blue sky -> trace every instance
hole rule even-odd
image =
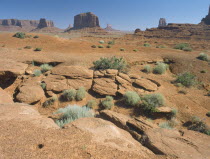
[[[166,18],[168,23],[199,23],[203,17],[207,15],[210,2],[210,0],[0,0],[0,19],[7,19],[11,18],[20,19],[29,19],[36,20],[42,18],[46,18],[54,21],[56,26],[60,28],[67,28],[69,24],[73,24],[73,20],[74,16],[80,13],[87,12],[93,12],[99,17],[101,26],[105,28],[106,24],[112,24],[113,28],[124,30],[134,30],[137,28],[145,29],[146,28],[156,27],[158,23],[160,17]]]

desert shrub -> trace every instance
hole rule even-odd
[[[43,107],[47,107],[54,104],[55,102],[56,100],[57,102],[57,97],[55,96],[53,97],[52,97],[47,100],[43,103]]]
[[[206,113],[206,116],[210,117],[210,111]]]
[[[188,87],[194,86],[197,82],[196,78],[197,77],[189,72],[185,72],[185,73],[178,75],[177,80],[176,78],[175,83],[181,83],[183,86]]]
[[[34,51],[42,51],[42,48],[35,48]]]
[[[181,50],[186,51],[187,51],[191,52],[192,50],[192,48],[190,47],[185,47]]]
[[[163,122],[159,124],[159,127],[165,129],[173,129],[173,128],[170,124],[169,122]]]
[[[132,51],[137,52],[138,52],[138,49],[135,49]]]
[[[101,100],[101,105],[103,109],[108,109],[109,110],[114,106],[113,97],[109,96],[105,96],[107,97],[102,101]]]
[[[80,118],[93,117],[94,117],[94,113],[92,112],[90,108],[83,106],[85,107],[76,106],[78,105],[74,105],[72,106],[71,105],[67,106],[68,107],[58,109],[58,111],[53,114],[62,114],[60,118],[55,121],[55,122],[58,126],[63,127],[64,125],[76,120]]]
[[[164,63],[157,63],[156,67],[153,69],[153,73],[158,74],[164,74],[168,68],[168,65]]]
[[[137,106],[135,105],[139,104],[140,100],[140,96],[138,95],[139,94],[133,91],[127,91],[124,95],[124,97],[123,97],[126,103],[130,106]]]
[[[43,73],[48,71],[52,69],[52,66],[48,64],[43,64],[40,66],[42,73],[43,71]]]
[[[105,43],[104,40],[100,40],[99,42],[100,44],[104,44]]]
[[[190,47],[188,43],[181,43],[176,45],[175,45],[174,49],[184,50],[182,49],[186,48]]]
[[[36,38],[35,39],[40,37],[36,35],[32,38]]]
[[[25,46],[24,49],[31,49],[33,47],[29,46]]]
[[[200,53],[198,57],[197,58],[204,61],[208,61],[209,60],[209,56],[208,55],[204,53]]]
[[[35,75],[33,76],[40,76],[42,73],[42,71],[38,70],[34,70],[33,74]]]
[[[152,46],[148,43],[146,43],[142,46],[147,47],[149,47]]]
[[[171,114],[172,117],[176,117],[178,112],[178,110],[176,109],[172,109]]]
[[[22,32],[17,32],[17,33],[13,35],[13,37],[20,38],[20,39],[24,39],[26,36],[26,34]]]
[[[111,45],[107,45],[106,48],[111,48]]]
[[[186,95],[187,93],[187,91],[182,89],[183,90],[179,90],[178,93]]]
[[[152,69],[150,65],[146,65],[146,67],[145,65],[143,71],[146,73],[151,73],[152,71]]]
[[[79,101],[83,100],[86,96],[86,91],[84,87],[81,87],[77,90],[76,95],[76,100]]]
[[[108,44],[110,45],[114,45],[115,43],[114,39],[113,41],[109,41]]]
[[[210,130],[210,127],[209,129],[205,122],[198,117],[194,117],[196,116],[192,117],[191,122],[190,120],[191,124],[188,128],[190,130],[196,131],[206,134],[208,134]]]
[[[96,107],[97,106],[97,102],[94,100],[89,100],[86,105],[88,107],[92,109]]]
[[[93,62],[94,66],[95,69],[98,70],[113,69],[115,69],[121,72],[126,72],[128,68],[128,65],[125,59],[124,61],[124,58],[118,58],[114,56],[115,57],[105,58],[99,58],[101,59]]]
[[[161,94],[147,94],[149,95],[144,95],[142,98],[142,103],[141,105],[146,112],[149,113],[157,112],[157,109],[156,108],[164,105],[165,103],[165,99],[163,95]]]
[[[104,46],[102,45],[98,45],[98,48],[104,48]]]
[[[201,70],[200,73],[207,73],[207,70]]]
[[[76,90],[75,89],[72,89],[68,90],[64,90],[62,95],[63,99],[67,101],[71,101],[75,100],[76,94]]]
[[[120,51],[125,51],[125,49],[124,48],[120,48]]]
[[[46,83],[41,83],[40,85],[44,91],[46,88]]]
[[[97,46],[95,45],[90,46],[93,48],[97,48]]]

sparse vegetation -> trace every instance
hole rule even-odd
[[[34,51],[42,51],[42,48],[35,48]]]
[[[43,103],[43,107],[45,107],[45,108],[54,104],[55,102],[56,100],[57,102],[57,97],[55,96],[53,97],[52,97],[47,100]]]
[[[188,128],[190,130],[197,131],[205,134],[210,135],[209,131],[210,133],[210,128],[207,126],[205,122],[198,117],[194,117],[196,116],[192,117],[191,122],[190,120],[191,124]]]
[[[109,41],[108,44],[110,45],[114,45],[115,43],[114,39],[113,41]]]
[[[35,39],[40,37],[36,35],[32,38],[36,38]]]
[[[186,47],[181,50],[191,52],[192,50],[192,48],[190,47]]]
[[[145,65],[147,66],[144,66],[143,72],[147,73],[151,73],[152,71],[152,69],[150,65]]]
[[[93,61],[94,67],[97,70],[114,69],[115,69],[121,72],[127,72],[128,70],[128,65],[125,59],[123,58],[118,58],[114,56],[115,57],[105,58],[100,58],[100,60],[98,60],[94,62]]]
[[[152,46],[148,43],[146,43],[142,46],[147,47],[149,47]]]
[[[31,49],[33,47],[29,46],[25,46],[24,49]]]
[[[173,129],[173,128],[170,124],[170,122],[163,122],[159,124],[159,127],[165,129]]]
[[[40,85],[44,91],[46,88],[46,83],[41,83]]]
[[[61,117],[57,120],[55,122],[58,126],[62,127],[67,124],[80,118],[93,117],[94,117],[94,113],[92,112],[90,108],[83,106],[85,107],[76,106],[78,105],[74,105],[72,107],[71,105],[67,106],[68,107],[58,109],[58,111],[53,114],[61,114]]]
[[[162,62],[158,63],[157,63],[156,67],[153,69],[153,73],[158,74],[164,74],[168,68],[168,65],[164,63],[160,63]]]
[[[12,36],[18,38],[22,39],[26,38],[26,34],[22,32],[18,32]]]
[[[135,49],[132,51],[137,52],[138,52],[138,49]]]
[[[184,50],[187,49],[185,50],[191,49],[189,44],[187,43],[179,43],[181,44],[177,44],[174,48],[175,49]]]
[[[172,117],[176,117],[178,112],[178,110],[174,108],[173,110],[172,108],[171,115]]]
[[[201,70],[200,73],[207,73],[207,70]]]
[[[157,109],[155,108],[165,105],[165,99],[163,95],[161,94],[147,94],[149,95],[144,95],[142,98],[142,103],[141,105],[146,112],[150,114],[150,113],[157,112]]]
[[[102,45],[98,45],[98,48],[104,48],[104,46]]]
[[[178,93],[186,95],[187,93],[187,91],[182,89],[183,90],[179,90]]]
[[[113,97],[109,96],[105,96],[107,97],[102,101],[101,100],[101,105],[103,109],[108,109],[108,110],[112,109],[113,105],[114,107]]]
[[[75,89],[71,89],[69,90],[64,90],[62,96],[65,101],[71,101],[75,100],[76,94],[76,90]]]
[[[107,45],[106,48],[111,48],[111,45]]]
[[[210,111],[206,113],[206,116],[210,117]]]
[[[176,78],[175,83],[181,83],[183,86],[188,87],[194,86],[197,82],[196,78],[197,77],[189,72],[185,72],[185,73],[178,75],[177,80]]]
[[[198,57],[197,58],[204,61],[209,61],[209,56],[208,55],[204,53],[200,53]]]
[[[120,51],[125,51],[125,49],[124,48],[120,48]]]
[[[97,102],[94,100],[89,100],[86,105],[88,107],[92,109],[93,109],[97,106]]]
[[[52,69],[52,66],[48,64],[43,64],[40,66],[42,73],[43,71],[43,73],[48,71]]]
[[[133,91],[129,91],[124,94],[124,99],[126,103],[130,106],[137,106],[139,104],[140,100],[140,96],[138,95],[139,94]]]
[[[77,90],[76,95],[76,100],[79,101],[83,100],[86,96],[86,91],[84,87],[81,87]]]
[[[95,45],[90,46],[93,48],[97,48],[97,46]]]
[[[37,77],[41,75],[42,73],[42,71],[38,70],[34,70],[33,74],[35,75],[33,76],[37,76]]]
[[[105,43],[104,40],[100,40],[99,42],[100,44],[104,44]]]

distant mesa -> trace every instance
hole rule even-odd
[[[41,18],[39,22],[39,24],[37,28],[40,29],[47,27],[54,27],[54,22],[52,21],[47,21],[46,19],[42,18]]]
[[[200,24],[209,25],[210,25],[210,5],[209,7],[209,11],[208,15],[204,18],[202,19]]]
[[[163,27],[167,26],[166,19],[164,18],[160,18],[158,27]]]
[[[142,31],[140,30],[142,29],[137,28],[134,33],[136,34]]]
[[[107,26],[104,30],[108,31],[109,32],[120,32],[120,30],[113,29],[111,24],[107,24]]]

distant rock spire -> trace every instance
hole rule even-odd
[[[200,24],[210,25],[210,5],[209,7],[209,11],[208,15],[204,18],[202,19]]]
[[[160,18],[158,27],[163,27],[167,25],[166,20],[165,18]]]

